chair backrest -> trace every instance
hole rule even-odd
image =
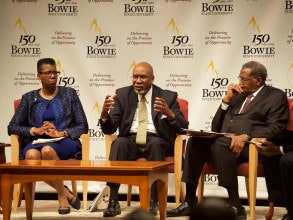
[[[288,99],[288,101],[290,112],[289,118],[287,126],[287,130],[293,131],[293,99]]]
[[[186,120],[188,120],[188,101],[184,99],[178,98],[177,100],[179,104],[181,110]]]
[[[18,100],[14,100],[14,110],[15,112],[21,102],[21,99],[16,99]]]

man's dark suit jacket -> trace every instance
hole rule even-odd
[[[168,90],[164,90],[159,87],[153,84],[153,89],[151,105],[153,122],[157,132],[158,136],[165,140],[169,142],[171,146],[174,145],[176,134],[182,132],[182,128],[188,128],[188,121],[185,120],[177,101],[177,93]],[[115,101],[114,108],[110,112],[108,118],[103,122],[100,118],[100,123],[102,131],[106,134],[113,134],[119,127],[119,136],[121,137],[129,135],[130,130],[137,107],[138,101],[138,96],[135,92],[133,86],[128,86],[116,90],[117,95]],[[166,117],[164,118],[162,114],[154,111],[154,103],[155,97],[159,97],[164,99],[169,107],[175,115],[175,122],[170,123]]]
[[[244,94],[240,94],[235,97],[230,104],[228,110],[222,110],[221,105],[219,108],[213,120],[212,125],[212,131],[240,134],[248,134],[254,137],[259,137],[270,138],[278,135],[281,131],[285,129],[288,120],[289,114],[288,100],[284,92],[276,88],[269,86],[265,85],[261,90],[247,107],[243,113],[239,114],[240,109],[246,97]]]

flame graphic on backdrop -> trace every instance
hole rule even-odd
[[[92,30],[98,32],[101,36],[102,33],[101,28],[100,28],[96,19],[93,19],[93,20],[89,28],[89,32],[90,31]]]
[[[102,31],[101,28],[98,23],[96,19],[94,18],[89,27],[88,33],[90,41],[91,42],[95,42],[95,39],[97,35],[102,35]]]
[[[166,32],[169,28],[172,32],[176,32],[178,36],[179,32],[179,30],[175,23],[175,22],[174,18],[172,18],[169,23],[165,29]]]
[[[174,18],[171,18],[171,19],[165,29],[166,40],[168,43],[169,45],[172,41],[172,37],[175,35],[179,35],[179,29],[176,24]]]
[[[64,69],[63,68],[60,60],[58,60],[56,61],[56,65],[57,71],[58,69],[61,73],[61,75],[62,73],[64,77],[66,74]]]
[[[260,29],[257,23],[255,18],[253,16],[248,23],[245,29],[246,35],[247,40],[249,43],[253,41],[249,40],[254,36],[252,35],[258,34],[260,33]]]
[[[293,62],[290,66],[289,64],[289,67],[287,71],[287,79],[292,89],[293,89]]]
[[[219,78],[220,76],[220,75],[217,69],[216,68],[213,60],[211,60],[207,67],[205,71],[204,78],[206,82],[207,87],[208,86],[211,86],[211,82],[212,82],[214,78]]]
[[[19,30],[22,34],[23,33],[26,34],[26,30],[22,23],[22,20],[19,18],[18,18],[14,26],[14,30],[17,26]]]
[[[133,69],[136,65],[136,62],[133,60],[128,68],[127,73],[127,77],[129,77],[129,83],[132,84],[132,77]]]
[[[133,69],[136,64],[135,60],[134,62],[133,60],[132,62],[128,69],[128,73]]]
[[[213,61],[211,60],[206,70],[206,73],[211,73],[211,76],[214,77],[219,77],[219,73],[216,69]]]
[[[97,102],[96,101],[92,109],[91,113],[96,112],[97,114],[101,113],[100,106],[99,108],[99,103]]]

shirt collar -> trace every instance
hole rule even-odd
[[[256,98],[256,96],[261,90],[264,86],[265,85],[262,86],[256,91],[252,94],[254,98],[255,96]]]
[[[153,89],[153,86],[151,86],[150,90],[144,95],[146,100],[146,103],[150,103],[151,101]],[[138,94],[138,100],[140,103],[141,100],[141,96],[143,96]]]

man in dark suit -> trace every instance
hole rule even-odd
[[[167,211],[167,217],[173,217],[182,216],[190,214],[190,209],[196,202],[196,190],[203,165],[206,161],[211,160],[216,165],[218,172],[219,185],[227,189],[229,198],[228,201],[230,206],[234,207],[236,219],[246,219],[246,213],[244,208],[241,204],[238,192],[238,181],[236,172],[237,164],[248,161],[248,144],[244,143],[254,137],[273,137],[285,128],[288,118],[289,112],[286,94],[282,91],[276,88],[266,85],[265,82],[267,75],[267,69],[261,64],[254,61],[250,61],[242,66],[239,76],[239,84],[229,84],[227,92],[212,121],[212,131],[228,133],[232,135],[211,139],[192,137],[188,141],[185,161],[182,180],[186,183],[186,194],[185,201],[177,208]],[[245,101],[250,99],[250,103]]]
[[[263,164],[265,175],[266,184],[268,192],[268,198],[269,202],[273,202],[274,205],[281,206],[285,205],[287,210],[287,214],[283,216],[282,220],[293,220],[293,177],[292,175],[293,171],[293,131],[285,130],[279,137],[275,138],[270,141],[267,140],[263,141],[261,145],[256,144],[259,153],[263,154]]]
[[[106,96],[101,115],[100,122],[102,131],[106,134],[113,134],[119,127],[119,133],[118,138],[112,143],[109,160],[135,160],[141,157],[145,157],[149,161],[164,161],[165,156],[173,155],[173,150],[176,134],[182,132],[182,128],[187,128],[188,124],[180,110],[177,100],[177,93],[168,90],[164,90],[153,84],[154,78],[153,69],[151,65],[145,62],[136,65],[133,70],[132,79],[132,86],[124,87],[116,90],[116,94],[111,96]],[[121,213],[120,207],[118,201],[118,192],[120,184],[106,183],[110,188],[110,197],[108,206],[104,213],[104,217],[112,217]],[[139,126],[140,122],[145,120],[140,118],[138,109],[142,102],[146,104],[147,124],[147,132],[144,136],[145,140],[144,143],[137,139]],[[153,184],[151,189],[150,214],[157,215],[158,209],[158,201],[156,189],[156,184]]]

